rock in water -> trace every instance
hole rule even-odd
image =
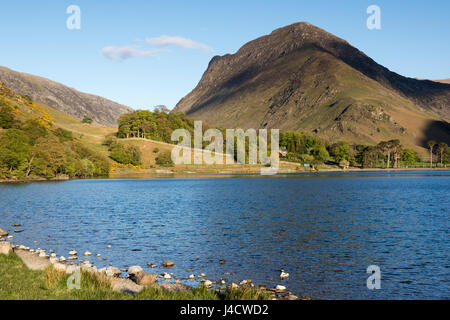
[[[275,290],[279,292],[283,292],[286,291],[286,287],[281,285],[277,285],[275,288]]]
[[[84,253],[84,256],[90,256],[93,254],[91,252],[87,251]]]
[[[174,266],[174,262],[170,261],[167,261],[163,263],[162,266],[168,268],[172,267]]]
[[[163,277],[165,280],[170,280],[172,277],[170,274],[166,273],[165,273]]]

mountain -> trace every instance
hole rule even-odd
[[[308,23],[297,23],[275,30],[270,34],[247,43],[234,54],[213,57],[197,86],[177,104],[174,111],[182,111],[192,118],[204,120],[211,125],[227,128],[275,128],[310,132],[331,141],[345,140],[356,143],[376,143],[382,140],[398,138],[406,145],[425,145],[425,141],[431,138],[441,141],[450,141],[450,85],[431,81],[422,81],[401,76],[380,65],[344,40]]]
[[[14,71],[5,67],[0,67],[0,80],[13,91],[23,95],[29,95],[33,100],[40,101],[56,109],[81,119],[85,116],[91,117],[97,123],[103,125],[116,127],[118,118],[121,114],[134,111],[131,108],[98,96],[81,92],[48,79],[24,73]]]

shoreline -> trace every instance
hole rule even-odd
[[[0,239],[0,255],[4,254],[7,256],[12,253],[22,260],[25,266],[30,270],[46,270],[50,267],[58,273],[70,275],[87,273],[93,275],[102,281],[102,279],[106,279],[110,284],[112,290],[129,294],[136,295],[146,288],[153,288],[166,290],[170,292],[186,292],[202,288],[215,293],[224,293],[230,291],[254,291],[256,295],[260,294],[269,296],[271,300],[312,300],[308,297],[304,297],[300,298],[288,291],[286,287],[282,285],[278,285],[273,288],[269,288],[255,284],[250,279],[244,280],[238,283],[234,282],[229,282],[223,279],[215,280],[209,280],[204,273],[196,275],[193,274],[187,278],[179,277],[170,272],[170,268],[175,264],[171,261],[166,261],[159,266],[152,264],[151,268],[162,268],[167,271],[163,273],[150,273],[144,272],[141,266],[135,265],[130,265],[127,270],[111,266],[98,269],[87,259],[101,256],[86,252],[80,258],[77,251],[72,250],[67,257],[57,255],[50,248],[48,251],[40,248],[34,249],[24,245],[12,244],[12,238],[2,238],[8,236],[4,234]],[[186,282],[194,282],[198,282],[197,286],[188,285]],[[5,232],[1,228],[0,232]],[[106,248],[110,249],[109,244]]]
[[[243,171],[237,170],[229,172],[202,172],[186,171],[182,172],[165,169],[160,170],[148,169],[134,170],[130,172],[122,172],[118,174],[113,174],[109,176],[103,176],[84,178],[57,177],[48,179],[43,177],[34,177],[26,179],[0,179],[0,184],[26,183],[37,182],[52,182],[76,180],[102,180],[125,179],[145,179],[160,178],[164,179],[177,178],[209,178],[216,177],[220,178],[246,176],[256,177],[259,176],[273,177],[303,175],[316,175],[326,173],[339,173],[343,174],[350,173],[358,173],[383,172],[387,173],[404,172],[450,172],[450,167],[446,168],[391,168],[387,169],[381,168],[350,168],[345,170],[341,169],[326,168],[312,171],[300,170],[279,171],[276,175],[262,175],[257,171]]]

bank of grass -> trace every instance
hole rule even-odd
[[[0,255],[0,300],[265,300],[270,298],[269,294],[263,291],[248,287],[236,289],[229,289],[222,292],[210,290],[202,287],[195,288],[183,291],[169,291],[165,289],[157,287],[147,287],[139,293],[134,295],[112,291],[108,280],[93,274],[81,272],[81,285],[79,290],[74,289],[70,290],[67,287],[67,280],[70,275],[54,270],[51,266],[43,271],[36,271],[30,270],[26,267],[18,256],[13,253],[8,256]]]

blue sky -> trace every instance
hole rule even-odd
[[[69,1],[0,0],[0,65],[16,70],[46,77],[82,91],[99,95],[136,108],[150,108],[161,103],[172,109],[178,101],[195,87],[213,56],[233,53],[250,40],[269,33],[274,29],[299,21],[307,21],[345,39],[381,64],[396,72],[406,76],[433,79],[450,78],[450,1],[444,0],[424,1],[401,1],[360,0],[322,1],[284,0],[270,1],[262,0],[220,1],[216,0],[116,1],[73,0]],[[72,4],[81,7],[81,30],[70,30],[66,28],[67,7]],[[367,30],[367,7],[374,4],[381,8],[381,30]]]

